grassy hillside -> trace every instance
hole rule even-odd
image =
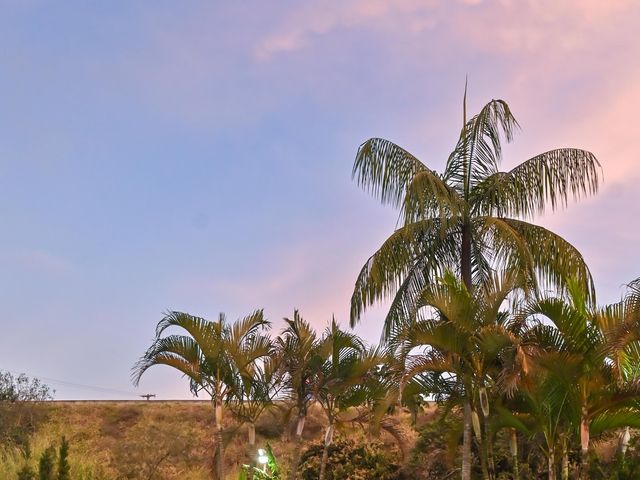
[[[50,444],[58,445],[63,434],[69,441],[72,479],[181,479],[186,480],[209,479],[213,452],[213,435],[211,406],[208,402],[190,401],[133,401],[129,402],[50,402],[19,407],[8,405],[3,406],[2,419],[5,438],[15,437],[13,441],[5,440],[0,455],[0,478],[9,480],[17,478],[18,471],[28,462],[36,469],[39,456]],[[256,446],[261,446],[269,442],[282,466],[288,468],[292,444],[285,439],[292,428],[277,409],[263,415],[256,427]],[[236,478],[239,466],[247,462],[249,453],[245,447],[246,430],[227,420],[225,427],[227,434],[226,458],[228,466],[229,478]],[[310,442],[322,439],[323,425],[321,412],[313,408],[305,426],[305,441]],[[397,440],[383,431],[376,440],[384,443],[385,451],[399,459],[400,453]],[[340,433],[345,436],[363,438],[368,436],[364,426],[352,424]],[[402,415],[397,419],[405,442],[409,445],[413,440],[411,429],[407,428],[408,418]],[[30,427],[11,433],[11,424],[19,424]],[[27,438],[28,447],[23,447]]]

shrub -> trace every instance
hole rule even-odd
[[[35,472],[31,466],[30,465],[26,465],[22,467],[22,469],[18,472],[17,479],[18,480],[36,480],[37,477]]]
[[[70,480],[70,466],[68,462],[68,454],[69,446],[68,442],[63,435],[59,449],[58,462],[58,472],[57,480]]]
[[[55,475],[56,452],[55,447],[49,446],[41,455],[39,461],[39,480],[55,480]]]
[[[400,479],[399,466],[391,461],[383,452],[383,446],[376,442],[364,444],[344,439],[338,439],[329,446],[326,476],[326,480],[341,480],[345,479],[358,480],[376,479],[381,480],[396,480]],[[299,477],[304,480],[316,480],[319,474],[320,464],[324,446],[322,442],[312,444],[302,455],[298,471]]]
[[[31,379],[24,374],[21,374],[15,377],[9,372],[0,371],[0,401],[6,402],[41,401],[52,400],[55,392],[48,386],[36,378]]]
[[[409,465],[404,469],[414,478],[434,480],[444,478],[453,473],[456,467],[455,458],[461,434],[462,423],[460,418],[451,413],[445,417],[439,417],[425,424],[421,429],[413,451]]]

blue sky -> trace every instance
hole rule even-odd
[[[31,0],[0,0],[0,220],[0,289],[3,305],[0,368],[133,393],[128,370],[151,342],[154,327],[165,309],[176,309],[214,318],[220,310],[235,318],[263,306],[275,326],[296,307],[320,329],[334,315],[346,325],[351,287],[361,265],[395,226],[396,213],[378,204],[350,180],[351,165],[359,143],[372,136],[384,136],[404,146],[436,169],[441,168],[459,130],[464,76],[469,75],[470,110],[476,111],[490,98],[506,98],[524,129],[506,152],[506,168],[554,146],[576,146],[594,151],[603,164],[605,182],[600,195],[540,220],[579,247],[592,267],[603,303],[619,298],[623,284],[640,275],[637,247],[640,235],[636,184],[640,176],[640,146],[634,119],[640,99],[637,28],[640,24],[640,8],[633,2],[558,2],[373,0],[252,2],[96,2]],[[157,368],[144,377],[141,388],[165,398],[189,397],[184,381],[170,369]],[[123,393],[94,391],[53,383],[59,398],[120,398]],[[357,330],[371,342],[379,339],[381,311],[372,311]]]

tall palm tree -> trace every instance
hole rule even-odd
[[[520,269],[554,285],[561,285],[568,276],[576,277],[591,290],[591,277],[581,255],[571,244],[549,230],[524,221],[544,211],[549,204],[553,209],[566,204],[571,197],[576,199],[596,192],[599,184],[599,163],[591,152],[573,148],[556,149],[535,156],[507,172],[499,171],[502,137],[510,142],[518,125],[505,101],[493,100],[464,125],[455,148],[449,157],[444,172],[440,174],[432,170],[405,149],[385,139],[373,138],[360,145],[353,168],[353,175],[361,186],[385,203],[401,208],[401,225],[368,260],[358,276],[352,298],[351,323],[355,324],[368,306],[387,297],[394,299],[387,317],[385,332],[389,334],[394,324],[415,313],[416,301],[424,287],[449,270],[457,273],[469,290],[488,277],[493,265]]]
[[[272,350],[270,342],[264,338],[264,332],[271,325],[264,317],[262,310],[258,310],[230,325],[224,314],[220,314],[217,321],[211,321],[182,312],[171,311],[158,323],[153,343],[133,368],[132,378],[135,385],[139,384],[142,375],[151,367],[157,365],[167,365],[176,369],[185,375],[190,381],[190,389],[194,395],[204,392],[210,397],[214,411],[215,436],[217,453],[215,457],[216,475],[219,480],[224,480],[223,407],[233,398],[239,396],[238,389],[254,370],[256,364],[269,357]],[[166,330],[172,327],[183,329],[186,334],[174,334],[163,336]]]
[[[561,285],[570,275],[578,278],[589,291],[593,291],[591,277],[580,253],[563,238],[544,228],[526,221],[550,206],[554,209],[567,203],[570,198],[576,199],[597,192],[599,163],[591,152],[573,148],[556,149],[535,156],[507,172],[498,171],[502,153],[501,140],[511,141],[518,123],[504,100],[491,100],[476,116],[466,121],[466,87],[463,105],[463,126],[456,145],[448,159],[443,174],[435,172],[408,151],[386,139],[372,138],[363,143],[358,150],[352,173],[359,184],[383,202],[401,208],[401,225],[366,262],[358,275],[351,301],[351,326],[355,324],[368,306],[385,299],[393,298],[385,323],[384,335],[387,339],[397,325],[415,316],[417,301],[424,288],[448,270],[456,272],[469,291],[489,277],[492,268],[519,269],[531,278],[553,286]],[[470,479],[470,419],[466,419],[462,480]]]
[[[308,322],[303,319],[298,310],[294,310],[293,319],[284,318],[286,326],[276,340],[278,354],[282,360],[284,390],[294,403],[297,416],[295,443],[291,468],[288,474],[288,480],[294,480],[297,476],[297,466],[299,462],[302,444],[302,437],[309,405],[314,400],[314,389],[323,361],[320,350],[321,343],[315,332]]]

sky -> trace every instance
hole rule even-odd
[[[465,77],[469,81],[468,109],[475,113],[492,97],[507,100],[523,129],[505,150],[504,169],[555,147],[578,147],[594,152],[603,166],[604,181],[598,195],[536,219],[580,248],[593,272],[601,304],[619,300],[626,283],[640,276],[640,201],[640,133],[636,119],[640,102],[640,3],[632,0],[485,0],[165,1],[0,0],[0,301],[0,369],[40,376],[55,389],[57,399],[135,398],[136,394],[155,393],[160,398],[190,398],[187,382],[169,367],[155,367],[146,374],[137,390],[130,383],[130,368],[152,342],[155,326],[166,310],[179,310],[214,319],[222,310],[232,320],[263,307],[276,332],[295,307],[320,330],[333,316],[346,327],[353,284],[360,267],[396,226],[397,212],[380,204],[350,180],[356,148],[369,137],[381,136],[405,147],[433,169],[441,170],[460,130]],[[370,342],[379,340],[383,308],[369,312],[355,330]]]

